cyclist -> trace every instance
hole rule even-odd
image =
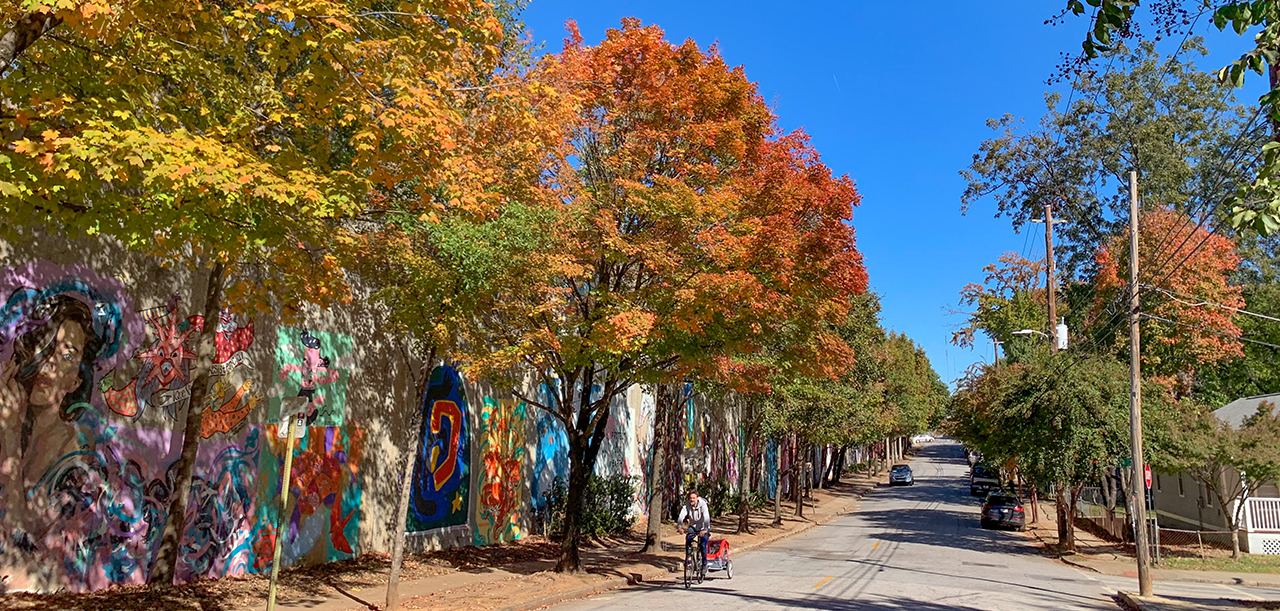
[[[699,572],[703,571],[705,567],[710,533],[710,519],[709,510],[706,500],[699,497],[696,492],[691,491],[688,495],[688,501],[682,508],[677,521],[677,531],[686,534],[686,547],[690,544],[695,537],[699,537],[700,561]],[[687,519],[689,525],[687,531],[683,527]]]

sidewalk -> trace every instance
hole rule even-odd
[[[1076,553],[1057,556],[1059,560],[1073,566],[1102,574],[1137,578],[1136,559],[1120,546],[1104,540],[1078,526],[1075,530]],[[1280,574],[1163,569],[1156,567],[1151,571],[1153,580],[1206,583],[1274,588],[1280,588]],[[1057,554],[1057,531],[1056,514],[1052,503],[1040,502],[1040,522],[1028,526],[1028,534],[1039,539],[1048,551]],[[1161,608],[1143,606],[1142,608]]]
[[[643,540],[640,536],[604,542],[604,546],[583,547],[582,554],[584,572],[575,576],[552,573],[555,561],[551,558],[499,568],[480,567],[400,582],[401,607],[405,609],[430,609],[444,611],[526,611],[597,594],[636,583],[657,583],[673,581],[683,559],[683,537],[670,525],[664,524],[662,540],[664,552],[645,554],[637,552]],[[728,534],[736,530],[737,515],[718,518],[713,525],[714,536],[728,540],[734,555],[804,531],[854,510],[861,495],[887,482],[887,473],[873,479],[850,475],[837,489],[813,491],[816,507],[806,502],[806,519],[795,518],[793,508],[784,504],[782,526],[772,526],[772,507],[751,514],[753,533],[748,535]],[[313,595],[278,599],[277,609],[284,611],[345,611],[359,609],[382,609],[385,599],[385,582],[355,591],[317,592]],[[257,611],[266,610],[263,604],[248,608]]]
[[[663,552],[640,554],[643,532],[601,541],[584,541],[581,552],[583,572],[572,576],[553,572],[560,545],[535,535],[510,544],[459,548],[406,556],[400,586],[401,608],[447,611],[527,611],[620,588],[632,583],[674,583],[683,559],[683,539],[669,523],[663,527]],[[238,577],[196,581],[170,589],[154,589],[143,586],[121,586],[90,593],[18,594],[0,596],[0,609],[28,611],[264,611],[268,581],[265,575],[255,574]],[[368,553],[353,559],[282,571],[276,608],[282,611],[342,611],[383,608],[390,560],[386,554]],[[806,530],[856,510],[859,497],[887,483],[887,472],[873,478],[861,475],[845,477],[843,484],[830,490],[813,490],[813,499],[805,503],[805,518],[795,518],[792,504],[782,503],[782,525],[772,526],[773,506],[751,513],[752,535],[725,534],[737,531],[737,516],[731,515],[713,520],[713,533],[728,540],[735,555]]]

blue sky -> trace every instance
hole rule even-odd
[[[949,343],[950,334],[963,317],[949,315],[962,285],[983,280],[981,268],[1007,250],[1043,254],[1043,235],[1015,234],[1006,219],[994,219],[994,206],[980,204],[962,217],[958,200],[965,184],[957,173],[968,164],[979,143],[991,134],[984,121],[1008,112],[1036,122],[1044,110],[1045,83],[1064,53],[1077,51],[1088,21],[1080,17],[1054,27],[1043,22],[1066,4],[1060,0],[1029,0],[873,2],[862,0],[785,2],[689,0],[532,0],[523,17],[534,39],[553,52],[559,49],[566,19],[576,20],[587,43],[597,42],[625,16],[661,26],[673,42],[691,38],[704,46],[717,42],[730,65],[741,65],[776,111],[783,129],[803,128],[834,172],[853,177],[864,199],[853,217],[860,249],[864,255],[873,289],[882,295],[884,326],[905,333],[923,346],[944,381],[951,382],[973,362],[991,358],[991,344],[963,350]],[[1245,41],[1221,33],[1207,40],[1215,55],[1197,63],[1206,69],[1219,67],[1243,50]]]

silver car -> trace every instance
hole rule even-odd
[[[890,472],[890,485],[914,485],[914,479],[912,469],[907,465],[895,465]]]

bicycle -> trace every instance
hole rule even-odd
[[[701,584],[705,578],[706,572],[706,559],[702,555],[702,550],[699,536],[693,537],[686,537],[686,550],[684,564],[684,577],[683,582],[686,589],[690,588],[694,582]]]

